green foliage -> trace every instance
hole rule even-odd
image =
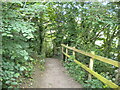
[[[64,62],[64,67],[68,70],[68,74],[69,72],[70,74],[74,79],[80,83],[82,83],[83,84],[86,78],[87,78],[86,73],[78,64],[74,63],[72,59],[69,59]]]
[[[1,74],[2,77],[3,87],[6,88],[9,86],[13,86],[14,87],[18,86],[18,83],[20,83],[20,79],[22,79],[24,75],[24,77],[30,77],[32,74],[33,68],[33,64],[30,62],[26,62],[23,64],[24,63],[20,64],[16,64],[15,62],[9,61],[5,60],[7,61],[3,61],[3,66],[5,67],[2,67],[2,71],[3,70]]]
[[[78,82],[83,85],[84,88],[110,88],[108,86],[103,84],[102,82],[95,78],[94,78],[91,80],[87,80],[88,78],[88,73],[79,66],[81,65],[79,65],[74,62],[73,63],[73,59],[68,59],[64,62],[62,63],[64,63],[64,67],[67,69],[69,74]],[[111,74],[108,72],[106,73],[102,73],[100,74],[109,80],[112,80],[112,76],[108,74]],[[113,82],[115,79],[114,77]]]
[[[0,81],[2,81],[2,87],[5,88],[15,88],[19,86],[24,78],[30,78],[33,72],[34,66],[35,63],[38,62],[36,59],[31,57],[33,53],[37,52],[34,45],[37,41],[36,40],[37,35],[39,35],[38,33],[36,34],[37,29],[36,28],[35,23],[29,20],[31,18],[26,18],[33,13],[31,12],[37,10],[41,8],[39,6],[38,8],[33,4],[32,8],[30,3],[29,6],[31,6],[24,9],[24,8],[20,6],[24,3],[5,3],[3,2],[2,4],[4,8],[3,9],[3,18],[2,16],[3,21],[2,28],[2,46],[3,44],[2,53],[3,57],[2,64],[2,73],[0,73],[1,78]],[[32,11],[27,13],[26,10]]]
[[[88,84],[84,84],[84,87],[91,88],[103,88],[103,83],[102,83],[97,79],[91,79],[93,80],[88,80],[84,81]]]

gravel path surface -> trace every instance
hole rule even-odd
[[[70,77],[67,73],[66,69],[63,67],[61,62],[60,61],[60,60],[53,58],[47,58],[46,60],[45,67],[45,71],[41,73],[39,69],[40,68],[36,68],[33,76],[33,81],[32,86],[29,87],[32,88],[81,88],[82,86],[78,83],[71,78],[73,77]]]

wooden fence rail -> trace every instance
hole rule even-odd
[[[67,50],[66,54],[63,50],[63,47],[67,49],[68,49],[73,50],[73,54],[74,56],[76,51],[77,52],[90,57],[92,58],[91,62],[92,60],[92,67],[93,65],[93,59],[96,59],[101,61],[115,66],[120,68],[120,62],[112,60],[113,59],[110,59],[96,55],[95,55],[91,53],[86,52],[81,50],[75,49],[77,48],[67,46],[63,44],[61,44],[62,48],[62,53],[69,58],[71,58],[70,54],[69,56],[68,54],[68,50]],[[74,58],[74,62],[78,64],[88,72],[92,75],[94,76],[104,83],[112,88],[120,88],[119,86],[109,80],[108,80],[96,72],[92,70],[94,69],[90,68],[89,68],[85,65],[78,61]],[[89,65],[91,65],[90,63]]]

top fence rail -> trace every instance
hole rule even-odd
[[[92,54],[93,53],[84,52],[86,51],[79,50],[75,48],[67,46],[63,44],[61,44],[62,46],[74,51],[82,54],[93,58],[101,61],[115,66],[118,67],[120,67],[120,62],[110,59],[100,56]]]

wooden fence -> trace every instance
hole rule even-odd
[[[68,49],[71,50],[73,50],[73,54],[75,58],[75,52],[77,52],[87,56],[91,57],[89,65],[89,67],[88,67],[80,62],[74,58],[74,62],[78,64],[84,69],[91,74],[88,75],[89,80],[90,78],[91,80],[91,75],[93,75],[94,76],[107,85],[112,88],[120,88],[119,86],[109,80],[108,80],[99,74],[97,72],[93,71],[93,65],[94,59],[96,59],[101,61],[115,66],[119,68],[120,68],[120,62],[110,59],[100,56],[94,54],[94,52],[90,53],[80,50],[77,49],[73,47],[69,47],[68,45],[61,44],[62,48],[62,53],[67,57],[69,58],[72,56],[68,55]],[[63,49],[66,48],[66,52],[65,53]]]

